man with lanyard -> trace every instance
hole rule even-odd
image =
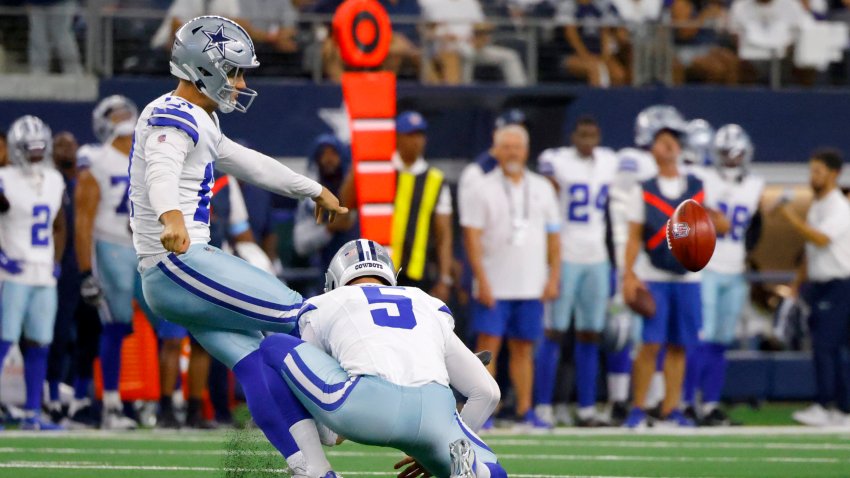
[[[496,130],[493,153],[500,166],[480,180],[470,197],[469,212],[463,219],[465,245],[474,276],[473,293],[474,298],[472,331],[477,335],[477,350],[491,350],[495,354],[489,366],[494,375],[503,337],[507,337],[510,360],[510,374],[517,397],[515,411],[518,422],[536,427],[549,427],[535,416],[532,409],[533,363],[533,346],[543,335],[543,302],[557,298],[560,278],[560,216],[554,189],[545,178],[526,169],[528,150],[528,132],[520,126],[510,125]]]

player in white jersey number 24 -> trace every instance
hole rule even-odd
[[[268,385],[267,375],[279,381],[272,370],[263,364],[259,349],[263,331],[287,333],[293,329],[302,298],[270,274],[207,244],[210,239],[210,208],[215,168],[278,194],[315,200],[317,220],[349,212],[328,189],[288,168],[272,158],[235,143],[221,132],[216,112],[246,111],[257,93],[247,88],[244,73],[259,66],[250,36],[237,23],[219,16],[202,16],[189,21],[176,32],[170,64],[171,73],[180,79],[177,89],[151,102],[141,113],[135,128],[130,170],[130,220],[145,300],[154,312],[187,329],[206,350],[233,370],[243,388],[252,418],[287,461],[294,478],[327,478],[335,476],[321,448],[315,422],[297,400],[273,396]]]

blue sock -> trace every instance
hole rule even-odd
[[[81,400],[88,397],[92,379],[90,378],[77,377],[74,382],[74,399]]]
[[[560,358],[561,351],[560,342],[555,341],[545,337],[539,346],[535,357],[534,396],[535,404],[542,404],[551,405],[553,399],[556,376]]]
[[[726,345],[718,343],[703,343],[700,348],[701,352],[701,358],[703,362],[703,370],[701,383],[703,395],[703,402],[708,403],[715,403],[719,402],[725,381],[726,363],[725,355]]]
[[[578,401],[579,407],[590,407],[594,405],[596,401],[596,390],[599,359],[599,347],[597,343],[584,342],[577,340],[575,344],[576,382]]]
[[[59,392],[59,388],[61,381],[59,380],[52,380],[48,382],[49,390],[49,400],[53,402],[59,401],[60,397]]]
[[[498,463],[484,463],[488,469],[490,473],[490,478],[507,478],[508,476],[506,470]]]
[[[241,385],[243,389],[248,407],[255,422],[275,448],[286,458],[300,451],[289,430],[290,426],[296,422],[287,423],[279,407],[274,405],[286,400],[273,395],[269,388],[265,369],[269,368],[263,361],[261,350],[256,350],[242,359],[233,367],[233,371]],[[292,392],[284,385],[290,396]],[[292,399],[297,403],[293,395]]]
[[[123,339],[132,332],[130,324],[112,323],[108,323],[103,326],[100,342],[100,352],[101,366],[103,374],[103,386],[105,391],[114,391],[118,389],[121,361],[121,351]]]
[[[686,355],[686,364],[682,400],[685,405],[690,406],[695,404],[696,391],[700,383],[700,378],[702,374],[702,368],[704,363],[700,352],[702,345],[688,348]]]
[[[47,371],[47,360],[49,352],[49,346],[32,346],[26,348],[24,354],[24,368],[26,395],[25,409],[29,411],[40,411],[43,391],[43,384],[45,380]]]
[[[631,355],[632,345],[628,345],[621,350],[617,352],[608,353],[606,358],[607,370],[608,374],[630,374],[632,365]]]

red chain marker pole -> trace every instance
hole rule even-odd
[[[343,97],[350,116],[351,150],[361,232],[361,236],[389,246],[391,239],[392,221],[396,182],[396,173],[390,161],[395,148],[396,80],[394,73],[369,71],[364,69],[379,67],[387,56],[392,33],[390,19],[383,7],[375,0],[347,0],[336,11],[333,21],[334,37],[339,46],[342,59],[351,70],[344,73],[342,77]]]

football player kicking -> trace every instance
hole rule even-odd
[[[214,181],[214,165],[226,173],[279,194],[299,198],[312,198],[316,203],[316,220],[348,212],[333,194],[314,181],[291,171],[273,158],[235,143],[221,132],[216,112],[246,111],[257,94],[246,86],[244,72],[259,66],[250,36],[236,23],[220,16],[202,16],[189,21],[176,32],[170,66],[172,74],[180,79],[177,89],[154,100],[143,110],[136,125],[130,169],[130,221],[141,275],[144,297],[154,312],[179,325],[183,325],[209,353],[232,369],[243,388],[254,421],[286,459],[295,478],[336,477],[324,456],[315,423],[296,399],[286,403],[283,396],[271,398],[259,349],[263,331],[290,332],[303,299],[271,275],[208,244],[210,237],[210,202]]]
[[[374,241],[359,239],[347,243],[334,255],[326,275],[325,294],[306,300],[297,316],[302,339],[280,333],[266,338],[260,347],[265,361],[283,380],[277,385],[269,384],[276,400],[286,396],[289,388],[321,424],[340,435],[359,443],[397,448],[411,456],[396,466],[412,465],[403,476],[414,476],[426,472],[438,477],[467,478],[507,477],[493,452],[474,432],[490,415],[500,398],[498,386],[480,361],[453,332],[454,322],[450,310],[443,302],[414,287],[397,287],[393,263],[385,249]],[[449,384],[469,399],[459,415]],[[335,443],[335,436],[323,436],[325,444]]]

